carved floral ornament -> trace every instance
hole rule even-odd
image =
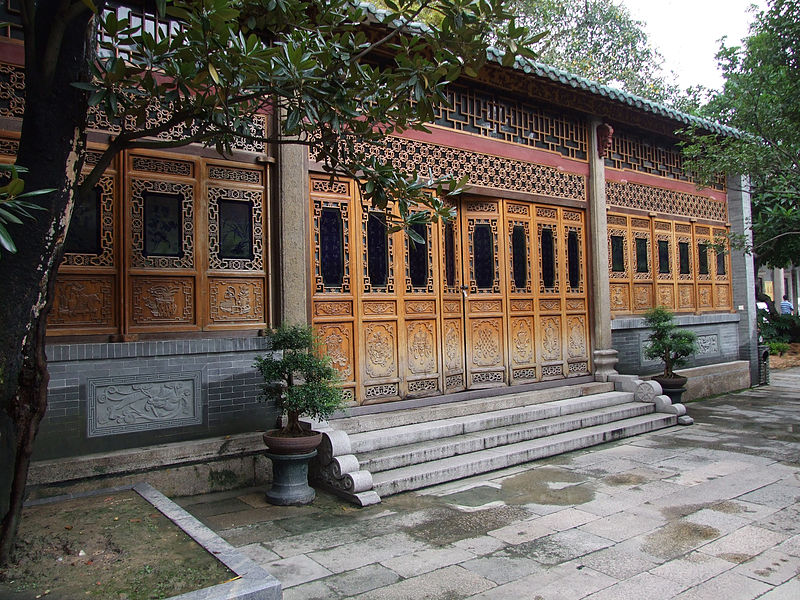
[[[597,149],[599,158],[604,158],[612,144],[614,129],[609,123],[603,123],[597,126]]]

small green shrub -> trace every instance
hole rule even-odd
[[[767,343],[770,355],[778,355],[782,356],[786,352],[790,351],[790,346],[787,342],[771,341]]]
[[[685,358],[696,352],[696,335],[692,332],[678,329],[674,321],[674,315],[664,307],[657,307],[645,312],[645,320],[651,331],[645,351],[645,357],[653,359],[661,359],[664,364],[664,378],[670,378],[675,377],[673,370],[686,363]]]
[[[339,375],[327,356],[322,354],[311,327],[302,325],[283,325],[271,334],[273,354],[256,358],[255,366],[264,378],[264,397],[275,401],[278,408],[287,415],[287,421],[280,433],[289,436],[301,436],[306,434],[299,422],[300,417],[305,416],[320,420],[325,419],[342,406],[343,399]]]

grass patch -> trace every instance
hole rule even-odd
[[[161,599],[221,583],[235,577],[233,573],[134,491],[126,491],[104,496],[94,496],[25,508],[18,538],[14,564],[0,571],[0,598],[15,600],[97,598],[110,598],[122,600],[144,600]]]

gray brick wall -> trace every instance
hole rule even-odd
[[[100,343],[53,345],[47,347],[50,377],[48,392],[48,408],[37,439],[35,459],[40,460],[258,430],[273,426],[277,416],[275,408],[259,401],[263,381],[253,366],[254,358],[268,350],[267,338],[253,337],[118,343]],[[148,374],[179,374],[200,372],[201,424],[92,437],[88,436],[88,382],[100,378],[135,376],[146,379]]]
[[[700,315],[676,315],[676,323],[681,327],[695,332],[702,341],[701,352],[688,359],[687,366],[699,366],[738,360],[740,356],[739,339],[739,315],[727,313]],[[649,360],[644,357],[644,351],[649,333],[643,318],[639,317],[613,319],[612,324],[612,345],[619,352],[617,369],[620,373],[631,374],[649,374],[658,372],[664,366],[659,360]]]

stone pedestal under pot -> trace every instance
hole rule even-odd
[[[302,454],[275,454],[267,451],[265,456],[272,461],[273,475],[273,482],[271,487],[266,493],[267,501],[275,505],[303,505],[311,503],[315,497],[315,490],[308,485],[308,468],[309,460],[316,456],[317,450]]]

